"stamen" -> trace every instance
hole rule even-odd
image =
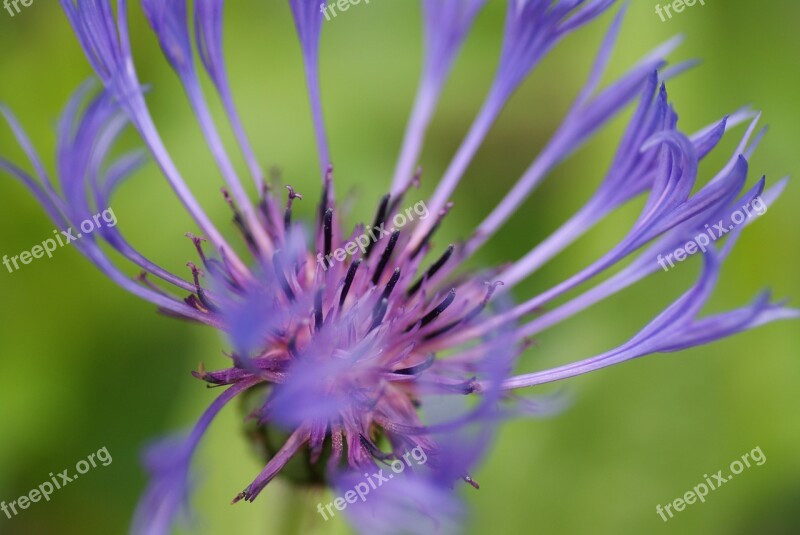
[[[376,228],[380,227],[384,224],[386,217],[389,202],[391,197],[390,194],[386,194],[381,200],[373,223],[372,228]],[[364,258],[369,258],[373,247],[374,247],[375,241],[370,241],[364,254]]]
[[[455,288],[451,288],[444,300],[431,311],[422,318],[420,328],[424,327],[433,321],[452,304],[455,298],[456,292]]]
[[[324,256],[329,256],[331,252],[332,244],[332,227],[333,209],[329,208],[325,211],[324,216],[323,230],[324,232]]]
[[[209,300],[205,292],[201,286],[199,281],[199,277],[204,274],[199,270],[193,262],[189,262],[185,265],[190,268],[192,272],[198,298],[205,308],[209,309],[211,311],[218,311],[217,307]]]
[[[186,232],[185,236],[192,240],[196,248],[198,255],[201,259],[205,266],[207,262],[201,243],[207,241],[204,237],[197,236],[190,232]]]
[[[325,213],[329,208],[329,198],[331,195],[331,191],[333,176],[333,165],[329,164],[327,168],[323,184],[323,188],[319,208],[319,216],[318,223],[321,225]]]
[[[480,489],[480,485],[470,476],[468,475],[464,475],[462,479],[473,487],[478,490]]]
[[[212,277],[223,280],[232,288],[239,288],[239,286],[228,273],[225,265],[216,259],[206,257],[202,248],[202,242],[208,241],[204,237],[195,235],[189,232],[184,235],[192,240],[198,253],[198,255],[202,261],[205,268]]]
[[[353,282],[356,272],[362,261],[359,259],[352,263],[349,268],[346,276],[343,288],[341,294],[339,302],[339,308],[342,307]]]
[[[230,207],[234,215],[233,221],[242,234],[248,246],[251,250],[256,251],[257,247],[250,231],[235,203],[226,188],[221,188],[221,191],[226,202]]]
[[[187,305],[195,309],[205,313],[210,312],[198,298],[195,294],[191,294],[183,300]]]
[[[325,174],[325,177],[322,182],[322,195],[319,202],[319,213],[317,216],[317,230],[322,229],[322,223],[325,218],[325,212],[327,212],[333,202],[331,191],[333,184],[333,165],[328,164],[328,168]]]
[[[462,318],[454,321],[437,330],[427,334],[424,337],[425,340],[429,340],[438,336],[448,331],[454,327],[463,323],[467,323],[476,317],[484,310],[491,298],[494,292],[497,287],[503,285],[502,281],[498,281],[491,283],[486,282],[487,289],[486,294],[481,302]]]
[[[250,491],[248,486],[248,489],[240,493],[231,501],[231,505],[235,504],[242,500],[243,499],[246,501],[250,501]]]
[[[208,372],[201,361],[197,370],[190,373],[196,378],[206,382],[208,388],[212,388],[224,386],[238,382],[249,377],[251,372],[237,368],[233,368],[212,372]]]
[[[322,311],[323,303],[322,304],[323,298],[324,287],[320,287],[316,293],[315,298],[315,331],[319,332],[323,326],[323,309]]]
[[[381,257],[372,279],[373,284],[378,284],[381,276],[391,256],[396,244],[397,243],[400,231],[396,230],[391,236],[388,244]]]
[[[389,298],[400,277],[400,268],[398,267],[394,271],[392,276],[388,282],[381,297],[387,299]]]
[[[443,266],[451,256],[454,250],[455,245],[450,244],[447,249],[439,259],[435,263],[431,265],[427,271],[407,292],[407,296],[410,297],[414,295],[421,287],[422,283],[426,280],[430,280]]]
[[[287,190],[289,191],[286,208],[284,216],[284,228],[287,232],[289,229],[291,224],[292,208],[293,202],[295,198],[302,200],[303,199],[302,195],[296,192],[291,185],[286,185]]]

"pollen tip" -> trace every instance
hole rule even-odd
[[[207,240],[205,237],[196,235],[191,232],[187,232],[186,231],[185,236],[186,237],[197,243],[198,242],[206,242]]]
[[[286,185],[286,188],[289,192],[289,199],[294,199],[296,198],[302,200],[303,198],[302,194],[298,193],[294,189],[291,185]]]
[[[477,490],[481,489],[480,488],[480,485],[472,478],[468,475],[465,475],[463,478],[465,482],[466,482],[471,485],[471,486]]]

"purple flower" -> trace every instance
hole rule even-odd
[[[785,186],[785,179],[766,191],[764,178],[746,190],[748,159],[761,139],[755,114],[743,109],[690,136],[678,129],[678,117],[668,101],[665,83],[691,64],[666,67],[665,57],[679,42],[662,44],[607,88],[598,88],[621,25],[625,7],[615,16],[585,85],[556,132],[507,195],[466,240],[434,255],[433,238],[452,207],[449,199],[509,97],[561,38],[597,18],[614,0],[510,0],[497,72],[483,106],[431,198],[404,210],[410,189],[421,178],[417,166],[425,135],[455,59],[485,0],[422,0],[426,56],[417,95],[391,185],[368,222],[347,233],[339,217],[320,94],[318,59],[323,17],[318,0],[289,0],[302,50],[322,181],[316,222],[294,221],[291,206],[300,196],[289,185],[285,205],[265,185],[262,171],[235,107],[222,53],[222,0],[194,1],[194,45],[186,0],[141,0],[144,12],[184,90],[227,188],[224,194],[250,258],[239,257],[203,212],[164,146],[143,97],[128,39],[125,0],[118,0],[116,16],[108,0],[60,0],[101,83],[100,91],[86,83],[69,102],[58,127],[58,191],[18,122],[4,106],[0,109],[30,161],[33,174],[0,157],[0,168],[26,185],[60,229],[67,229],[109,204],[118,184],[138,168],[145,156],[137,151],[108,162],[117,137],[131,124],[205,237],[190,233],[201,267],[188,263],[190,280],[161,267],[137,251],[114,226],[74,245],[116,283],[174,317],[200,322],[225,332],[231,345],[229,368],[194,372],[197,378],[224,389],[187,436],[172,437],[149,448],[144,462],[153,477],[136,514],[133,533],[166,534],[188,504],[192,455],[215,416],[231,401],[242,398],[249,408],[248,426],[264,447],[267,463],[233,500],[253,502],[269,482],[293,463],[305,466],[301,481],[327,484],[344,495],[370,480],[372,495],[348,503],[346,514],[363,533],[455,532],[465,512],[452,487],[460,480],[477,487],[471,475],[488,452],[498,425],[512,416],[545,414],[561,405],[557,398],[522,398],[515,390],[581,374],[643,356],[694,347],[779,319],[797,318],[800,313],[762,295],[741,309],[700,317],[724,262],[743,227],[736,227],[722,246],[704,250],[704,269],[698,282],[633,337],[614,349],[549,370],[514,377],[511,370],[533,336],[659,270],[657,260],[713,224],[733,228],[733,214],[757,200],[771,206]],[[456,277],[454,270],[496,233],[540,182],[622,109],[635,102],[635,110],[601,185],[557,231],[512,265]],[[507,292],[625,203],[641,195],[648,197],[640,215],[624,238],[600,258],[547,291],[514,305]],[[195,51],[221,102],[260,198],[250,199],[224,147],[201,86]],[[698,164],[731,128],[750,119],[750,125],[726,165],[709,182],[698,186]],[[640,255],[622,270],[556,308],[540,311],[570,290],[581,287],[634,254]],[[134,281],[124,275],[99,244],[100,238],[142,270]],[[412,450],[426,459],[414,467],[407,457]]]

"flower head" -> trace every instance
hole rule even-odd
[[[514,377],[513,365],[536,334],[657,271],[657,259],[713,223],[732,227],[730,215],[758,199],[769,205],[778,197],[785,181],[766,191],[763,179],[747,190],[748,159],[761,137],[753,138],[758,117],[744,109],[691,136],[678,129],[678,116],[668,102],[665,82],[689,66],[664,67],[676,40],[659,47],[606,89],[597,90],[622,21],[623,9],[615,17],[586,83],[558,130],[509,193],[465,241],[436,249],[435,235],[453,206],[449,199],[508,98],[561,38],[597,18],[614,0],[510,0],[498,70],[484,105],[428,202],[409,200],[422,174],[417,165],[424,137],[453,62],[485,0],[422,0],[426,55],[418,92],[392,182],[369,218],[348,232],[338,210],[317,72],[322,19],[316,0],[289,0],[303,55],[322,179],[316,221],[296,221],[292,205],[304,197],[288,185],[285,202],[269,189],[235,107],[222,53],[222,0],[195,1],[193,46],[186,0],[141,0],[144,12],[195,113],[200,130],[226,184],[224,195],[250,257],[242,259],[220,234],[198,204],[162,142],[143,97],[128,41],[125,0],[118,0],[116,16],[109,0],[60,0],[103,87],[94,93],[88,84],[70,100],[59,127],[58,192],[13,114],[0,108],[33,165],[34,175],[0,157],[0,167],[28,187],[60,228],[66,228],[109,204],[118,184],[141,165],[144,156],[135,152],[108,163],[115,140],[130,123],[199,227],[198,234],[188,234],[198,252],[186,278],[168,271],[138,252],[114,226],[97,235],[142,271],[134,281],[123,274],[91,235],[75,246],[113,280],[169,315],[208,325],[225,333],[230,344],[229,366],[213,371],[198,369],[195,377],[223,390],[186,437],[171,438],[148,449],[145,463],[153,478],[133,522],[135,533],[166,534],[187,502],[192,455],[216,414],[233,399],[245,399],[251,433],[262,444],[267,463],[232,501],[252,501],[293,461],[307,464],[305,482],[324,483],[341,490],[357,488],[363,477],[378,476],[381,489],[370,479],[374,495],[347,510],[356,527],[367,533],[396,533],[412,522],[419,531],[455,531],[464,513],[451,488],[459,480],[478,487],[471,474],[486,455],[498,425],[512,415],[545,413],[558,402],[518,397],[516,389],[563,379],[642,356],[700,345],[774,320],[799,317],[797,312],[762,296],[741,309],[707,317],[698,316],[742,227],[733,230],[724,246],[704,249],[704,269],[699,281],[630,340],[607,352],[549,370]],[[613,116],[634,101],[637,105],[605,178],[586,204],[550,237],[513,264],[455,277],[455,270],[498,231],[534,188]],[[626,237],[599,259],[543,293],[513,305],[507,292],[626,202],[643,194],[648,199]],[[194,60],[195,49],[219,96],[260,197],[249,198],[209,110]],[[698,188],[698,165],[729,129],[753,119],[734,154],[716,176]],[[560,306],[543,312],[554,300],[589,282],[635,253],[640,255],[621,271]],[[408,472],[383,489],[384,472],[397,466]]]

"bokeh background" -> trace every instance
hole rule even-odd
[[[557,418],[514,422],[504,427],[493,452],[475,476],[482,490],[462,489],[472,511],[467,532],[750,534],[800,533],[800,351],[797,323],[779,323],[683,353],[651,357],[568,381],[574,404]],[[105,445],[113,457],[111,466],[99,468],[10,520],[0,515],[0,534],[124,533],[146,479],[138,461],[141,448],[154,437],[190,426],[215,395],[188,374],[201,360],[209,367],[224,366],[224,341],[208,329],[168,319],[108,281],[73,249],[65,248],[14,273],[0,273],[0,500],[11,501]],[[799,175],[800,103],[796,95],[800,79],[800,4],[791,0],[708,0],[662,24],[651,0],[632,2],[608,80],[621,73],[649,49],[678,32],[688,38],[672,59],[703,58],[704,63],[668,85],[684,131],[691,132],[748,103],[762,110],[771,131],[752,161],[752,179]],[[322,85],[340,196],[352,192],[352,221],[371,218],[374,203],[387,188],[422,60],[418,2],[375,0],[354,7],[323,27]],[[281,166],[285,179],[306,195],[298,217],[311,216],[318,191],[316,160],[298,48],[286,1],[228,1],[226,42],[231,80],[246,127],[265,166]],[[456,207],[438,244],[467,235],[533,159],[578,91],[611,16],[607,15],[559,45],[515,95],[455,195]],[[56,1],[39,0],[14,18],[0,11],[0,99],[14,109],[52,170],[55,120],[71,91],[92,74]],[[350,533],[339,519],[320,526],[313,508],[325,495],[297,497],[279,480],[253,504],[227,505],[262,467],[242,437],[237,410],[226,410],[212,428],[198,456],[197,533],[279,534],[298,522],[303,532]],[[621,343],[692,283],[700,268],[697,259],[651,278],[549,332],[521,359],[520,370],[530,371],[595,354]],[[800,187],[792,182],[782,199],[746,232],[727,264],[710,311],[743,304],[768,283],[778,295],[800,302],[798,225],[800,221]],[[624,114],[552,175],[475,261],[488,266],[519,257],[578,209],[600,181],[629,114]],[[153,86],[148,99],[169,149],[209,213],[222,228],[230,216],[217,191],[221,183],[175,77],[166,64],[136,2],[131,2],[131,28],[140,78]],[[500,45],[505,2],[490,0],[462,53],[431,130],[423,158],[425,173],[421,195],[430,192],[466,131],[490,83]],[[113,205],[122,232],[147,255],[178,273],[196,256],[184,233],[195,229],[152,163],[123,186]],[[4,176],[0,183],[0,254],[18,254],[50,236],[53,226],[21,186]],[[641,205],[633,202],[518,288],[518,299],[548,287],[597,258],[625,232]],[[768,458],[665,524],[654,511],[757,446]],[[733,149],[740,127],[701,168],[707,179]],[[0,153],[24,162],[5,125],[0,130]]]

